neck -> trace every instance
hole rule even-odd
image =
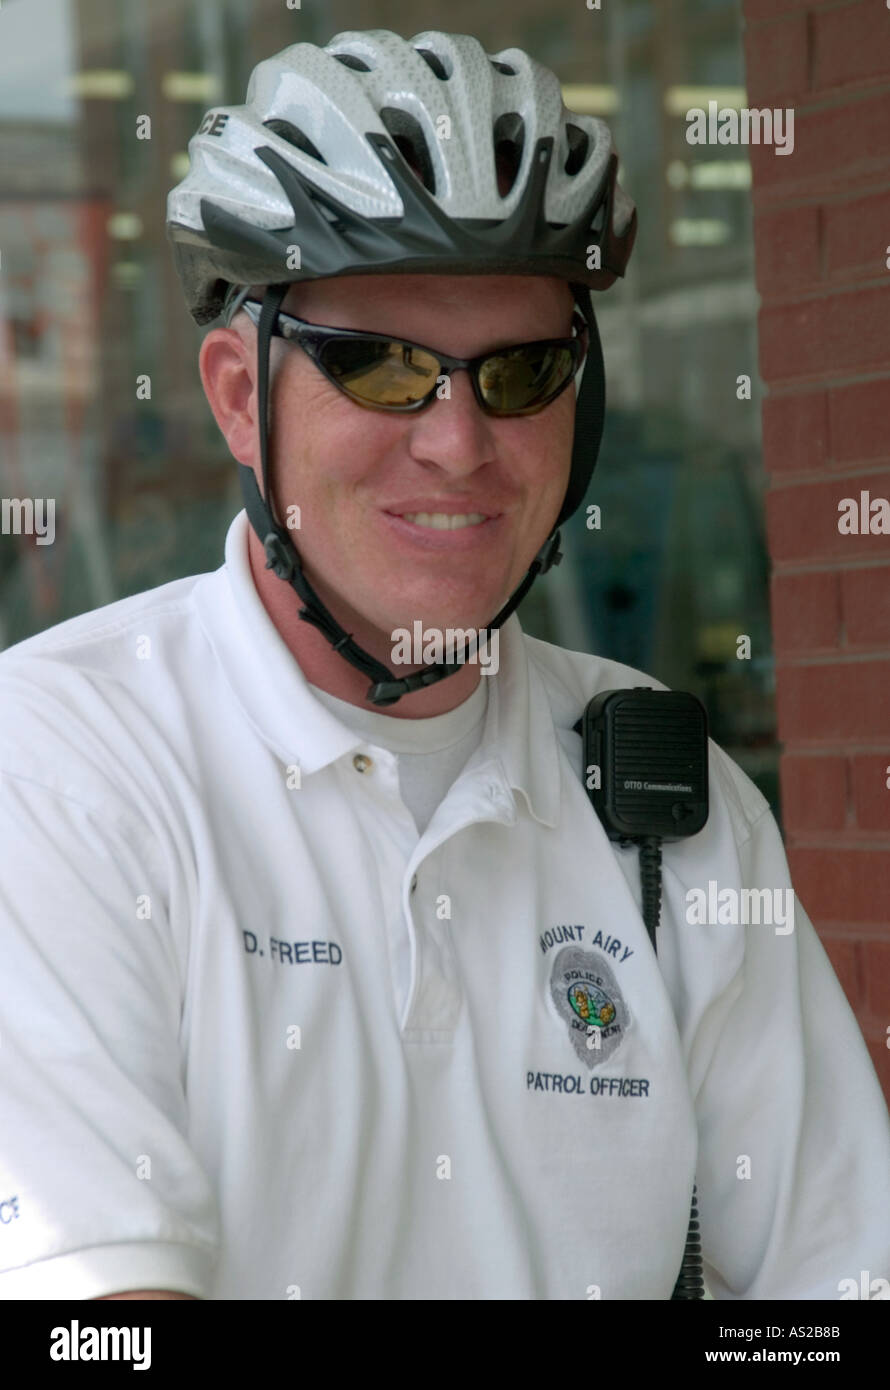
[[[366,697],[371,680],[335,651],[317,628],[299,617],[302,601],[291,586],[266,567],[262,546],[252,527],[248,531],[249,561],[254,584],[268,615],[309,683],[348,703],[396,718],[409,719],[427,718],[446,713],[460,705],[472,695],[481,677],[480,666],[470,663],[432,685],[404,696],[393,705],[377,709]],[[362,648],[397,674],[408,674],[423,667],[393,667],[391,635],[375,628],[353,610],[347,611],[313,579],[312,585],[329,611]]]

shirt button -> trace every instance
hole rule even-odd
[[[361,773],[371,770],[373,763],[371,758],[365,755],[357,754],[353,760],[353,764],[356,770]]]

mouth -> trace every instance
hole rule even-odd
[[[429,512],[411,512],[397,513],[382,510],[381,514],[391,536],[397,539],[428,550],[468,550],[475,547],[483,538],[489,540],[503,520],[502,514],[490,516],[477,512],[457,513]]]
[[[393,514],[412,524],[434,530],[451,530],[478,525],[489,519],[486,515],[477,512],[464,514],[431,513],[421,512],[413,513],[408,512]]]

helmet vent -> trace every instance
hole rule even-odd
[[[521,162],[524,144],[525,128],[522,118],[518,113],[505,113],[498,117],[493,129],[493,140],[499,195],[504,198],[510,192],[515,182]]]
[[[445,64],[440,56],[430,50],[424,49],[416,49],[418,56],[422,58],[438,79],[443,80],[448,80],[451,75],[450,69],[446,68]]]
[[[494,59],[490,59],[492,66],[499,72],[504,75],[508,75],[512,76],[516,75],[516,69],[510,65]]]
[[[350,53],[337,53],[332,55],[335,59],[352,70],[362,72],[367,72],[371,71],[370,66],[362,59]]]
[[[290,122],[282,119],[273,118],[262,123],[275,134],[302,152],[316,159],[323,164],[327,162],[313,143],[305,133]]]
[[[399,108],[385,107],[379,111],[380,118],[400,152],[412,171],[428,191],[435,194],[435,175],[432,161],[422,128],[416,118],[409,113]]]
[[[589,135],[579,127],[567,122],[566,129],[569,149],[564,168],[565,172],[569,175],[574,175],[580,170],[586,161],[589,145]]]

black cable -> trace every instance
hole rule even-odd
[[[649,836],[640,842],[640,871],[642,890],[642,912],[653,949],[657,955],[656,931],[660,918],[661,888],[661,839],[655,836]]]
[[[655,836],[647,836],[640,843],[640,865],[643,918],[654,950],[657,954],[656,931],[660,918],[661,892],[661,839]],[[693,1189],[690,1220],[681,1266],[671,1300],[695,1300],[704,1298],[704,1283],[697,1199],[697,1190],[694,1183]]]
[[[700,1231],[697,1202],[697,1190],[694,1184],[692,1199],[690,1221],[681,1267],[672,1296],[672,1300],[696,1300],[704,1298],[704,1285]]]

